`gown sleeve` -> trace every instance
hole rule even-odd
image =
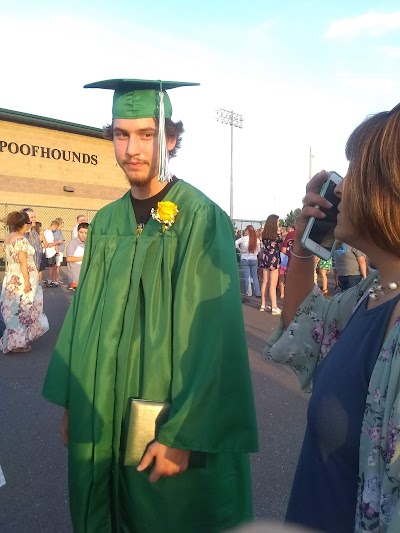
[[[74,333],[75,318],[77,309],[79,304],[79,287],[68,310],[55,347],[46,375],[42,392],[44,398],[52,403],[68,408],[70,379],[71,375],[70,370],[70,365],[71,349]],[[89,227],[87,238],[85,244],[85,255],[82,264],[80,275],[80,279],[83,279],[90,263],[92,236],[92,223]]]
[[[232,223],[226,214],[214,205],[198,208],[191,225],[183,235],[174,295],[173,318],[171,408],[169,419],[160,429],[157,440],[168,446],[202,452],[248,452],[257,450],[257,436],[255,412],[246,341]]]

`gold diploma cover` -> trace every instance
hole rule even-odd
[[[170,404],[166,402],[159,402],[137,399],[132,399],[131,403],[124,463],[125,466],[137,466],[140,462],[148,446],[155,441],[159,427],[167,421],[170,407]]]

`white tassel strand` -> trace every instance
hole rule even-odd
[[[163,183],[168,182],[172,180],[172,175],[169,169],[169,156],[167,146],[165,127],[164,97],[162,89],[159,94],[159,129],[158,133],[159,149],[159,169],[158,182]]]

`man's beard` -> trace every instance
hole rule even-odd
[[[125,176],[127,180],[131,186],[140,187],[144,187],[148,185],[158,174],[157,170],[157,166],[154,164],[150,164],[147,160],[142,162],[146,165],[148,170],[147,175],[140,174],[136,176],[134,174],[129,175],[125,172]],[[124,172],[125,170],[123,166]]]
[[[150,183],[156,176],[156,175],[151,176],[150,174],[146,176],[131,177],[133,176],[125,176],[127,180],[131,186],[139,187],[144,187]]]

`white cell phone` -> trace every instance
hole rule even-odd
[[[336,245],[336,240],[334,236],[334,232],[337,222],[338,206],[340,199],[334,193],[336,186],[340,183],[343,178],[335,172],[330,172],[328,179],[321,188],[320,195],[333,204],[331,208],[327,209],[318,207],[327,215],[322,219],[311,217],[307,225],[301,240],[302,246],[304,247],[320,258],[325,260],[329,259],[332,255]]]

